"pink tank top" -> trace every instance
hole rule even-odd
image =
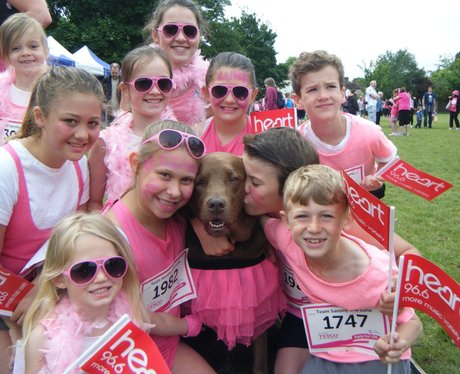
[[[18,274],[41,246],[49,238],[52,228],[42,229],[37,228],[33,220],[30,208],[28,191],[26,181],[22,164],[18,155],[11,145],[7,144],[4,147],[11,155],[15,163],[18,174],[18,199],[14,208],[12,215],[5,232],[2,254],[0,256],[1,264],[11,271]],[[76,210],[83,194],[83,177],[78,161],[73,162],[77,174],[79,186],[79,195]]]
[[[141,284],[146,280],[158,274],[170,265],[174,260],[185,248],[185,224],[174,218],[168,220],[166,239],[160,239],[141,225],[125,205],[119,200],[112,205],[112,210],[129,242],[132,249],[136,264],[139,277]],[[179,336],[172,336],[166,337],[152,336],[166,362],[172,368],[179,340]],[[167,312],[177,317],[180,317],[180,307],[175,307]]]
[[[248,118],[246,127],[233,139],[229,143],[222,145],[215,128],[214,118],[212,118],[210,123],[206,128],[201,137],[206,146],[207,153],[220,152],[225,152],[233,154],[238,156],[242,156],[244,149],[243,141],[243,137],[249,133],[249,118]]]

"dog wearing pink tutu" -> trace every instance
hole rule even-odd
[[[267,256],[268,243],[257,221],[257,217],[248,216],[244,211],[243,205],[245,190],[245,173],[242,159],[229,153],[216,152],[206,155],[202,160],[196,179],[194,192],[189,204],[193,216],[198,218],[207,233],[212,236],[227,236],[235,245],[235,249],[227,255],[219,256],[209,256],[205,254],[195,233],[190,225],[187,235],[186,244],[189,249],[188,258],[197,292],[197,298],[190,302],[191,313],[198,315],[205,326],[214,330],[218,340],[222,340],[230,351],[238,343],[249,346],[254,342],[254,357],[253,372],[268,372],[266,330],[275,324],[280,314],[284,313],[286,306],[285,297],[280,287],[278,267]]]

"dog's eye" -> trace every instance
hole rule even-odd
[[[240,180],[240,178],[236,176],[230,176],[229,181],[230,182],[236,182]]]
[[[199,186],[197,185],[203,185],[207,183],[206,179],[204,178],[198,178],[200,179],[196,179],[195,184],[195,185]]]

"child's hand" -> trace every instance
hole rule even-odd
[[[388,364],[391,363],[395,363],[399,362],[403,353],[408,347],[408,343],[397,334],[399,333],[394,333],[394,341],[390,346],[390,335],[388,334],[378,339],[374,346],[374,350],[379,357],[381,362]]]
[[[21,326],[22,326],[23,321],[25,316],[25,314],[30,307],[38,291],[38,287],[34,286],[25,296],[19,303],[13,313],[11,317],[10,316],[11,321]]]
[[[370,191],[376,190],[382,186],[384,182],[384,178],[380,176],[370,175],[366,176],[365,176],[362,182],[363,187],[367,190]]]
[[[194,230],[199,240],[203,250],[207,255],[216,256],[221,256],[226,255],[230,253],[234,250],[234,243],[231,242],[227,236],[217,237],[213,237],[209,235],[205,230],[202,224],[198,219],[195,218],[191,220],[191,222]]]
[[[379,303],[378,308],[380,312],[388,316],[392,317],[393,313],[393,310],[396,294],[395,292],[389,292],[386,290],[382,292]]]

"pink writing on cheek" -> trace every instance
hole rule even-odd
[[[245,85],[251,88],[252,84],[249,75],[249,73],[243,70],[237,69],[226,70],[220,69],[215,74],[214,80],[221,83],[227,82],[231,82],[233,83],[237,82],[242,85]]]

